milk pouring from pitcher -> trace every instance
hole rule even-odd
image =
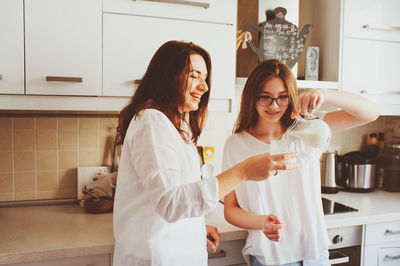
[[[328,144],[330,139],[331,133],[328,125],[320,119],[316,117],[305,116],[303,117],[299,115],[295,119],[293,123],[288,129],[285,134],[285,137],[291,136],[301,138],[306,145],[310,146],[315,148],[322,147]]]

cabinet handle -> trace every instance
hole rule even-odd
[[[143,0],[141,1],[159,2],[165,3],[176,4],[192,6],[201,7],[207,9],[209,8],[210,4],[208,3],[196,2],[192,1],[178,0]],[[138,0],[134,0],[132,1],[136,1]]]
[[[384,260],[384,261],[391,260],[395,260],[400,259],[400,255],[394,256],[389,255],[385,255]]]
[[[0,80],[2,80],[2,75],[0,73]]]
[[[83,82],[83,78],[81,77],[70,77],[54,76],[46,76],[46,81],[51,81],[68,82],[76,82],[81,83]]]
[[[135,85],[139,85],[141,83],[141,79],[136,79],[134,80],[133,81],[134,86]]]
[[[389,229],[386,229],[385,233],[383,234],[388,235],[396,235],[400,234],[400,231],[393,231]]]
[[[379,30],[396,30],[394,31],[400,30],[400,26],[383,25],[374,25],[364,24],[366,25],[362,25],[362,28],[366,29]]]
[[[387,95],[394,94],[400,94],[400,91],[392,90],[361,90],[360,93],[363,94],[383,94]]]
[[[226,251],[221,249],[219,252],[211,254],[208,255],[208,259],[213,259],[226,257]]]

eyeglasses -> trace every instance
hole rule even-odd
[[[262,107],[266,107],[270,106],[274,100],[279,107],[284,107],[288,106],[289,102],[289,96],[287,95],[282,95],[275,98],[274,98],[267,96],[259,96],[258,99],[258,104]]]

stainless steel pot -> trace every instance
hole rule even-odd
[[[376,159],[366,153],[358,151],[347,153],[345,155],[337,157],[338,179],[337,177],[338,184],[344,188],[344,190],[352,191],[357,192],[368,192],[373,190],[376,186]]]
[[[338,186],[336,182],[336,158],[337,154],[333,152],[326,152],[322,154],[321,159],[321,192],[324,193],[328,193],[330,194],[337,193],[339,190]]]

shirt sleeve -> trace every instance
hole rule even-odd
[[[186,162],[179,159],[180,150],[178,145],[182,140],[175,128],[165,115],[158,111],[144,111],[139,118],[140,122],[136,124],[130,144],[132,163],[137,174],[144,189],[143,193],[147,194],[151,203],[154,204],[155,208],[159,215],[169,222],[173,222],[183,218],[203,216],[210,211],[216,206],[218,199],[218,182],[216,177],[201,180],[199,175],[199,181],[189,183],[185,183],[186,178],[182,175],[182,166]]]

